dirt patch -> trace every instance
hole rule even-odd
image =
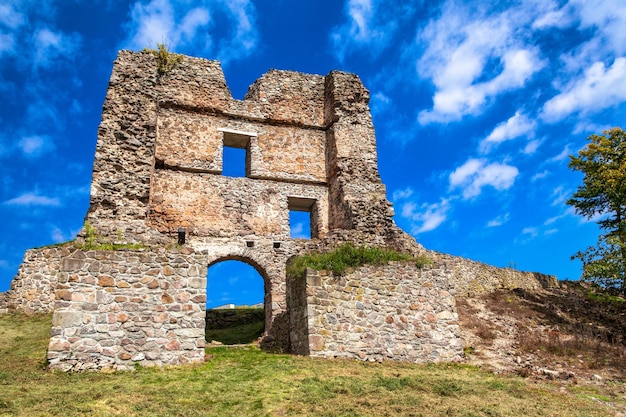
[[[575,282],[563,282],[559,288],[539,291],[514,290],[491,293],[478,298],[456,298],[467,362],[499,374],[515,374],[535,378],[551,379],[573,384],[583,383],[604,384],[615,380],[623,389],[626,378],[626,303],[616,298],[593,292],[591,287]]]

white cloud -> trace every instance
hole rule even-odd
[[[454,121],[460,120],[463,116],[480,114],[490,99],[508,91],[522,87],[538,71],[546,64],[540,59],[539,50],[531,44],[525,44],[518,29],[527,21],[526,10],[509,9],[504,12],[487,16],[479,11],[473,12],[454,2],[447,2],[439,19],[432,21],[418,34],[425,50],[417,64],[417,69],[421,76],[431,79],[436,88],[433,98],[433,109],[420,112],[418,119],[421,124]]]
[[[526,227],[522,230],[522,234],[527,235],[531,235],[529,236],[534,237],[538,236],[538,229],[535,227]]]
[[[370,101],[370,107],[373,114],[381,113],[390,108],[392,104],[391,98],[381,92],[377,92],[372,95]]]
[[[413,15],[416,6],[410,2],[389,2],[381,0],[348,0],[345,9],[346,21],[341,25],[334,28],[330,35],[330,40],[334,54],[338,60],[343,62],[345,56],[354,50],[361,49],[366,49],[369,54],[376,56],[390,44],[400,21]]]
[[[180,34],[181,38],[190,41],[192,40],[196,32],[204,26],[208,25],[210,21],[210,17],[209,12],[205,9],[200,8],[196,8],[188,12],[183,19],[180,29]]]
[[[562,151],[558,154],[548,159],[547,162],[560,162],[568,158],[572,151],[570,149],[570,144],[567,144]]]
[[[36,136],[28,136],[23,138],[18,142],[18,146],[21,151],[26,157],[35,158],[41,156],[44,152],[50,151],[54,149],[54,145],[48,137]]]
[[[484,159],[469,159],[466,163],[454,170],[449,176],[449,181],[450,189],[463,188],[463,198],[467,199],[478,196],[482,191],[483,187],[490,186],[499,191],[509,189],[513,184],[520,171],[514,166],[498,163],[489,163]]]
[[[543,224],[544,226],[548,226],[560,220],[569,216],[577,217],[575,211],[574,207],[569,206],[562,214],[555,216],[551,217],[545,220]]]
[[[224,64],[233,59],[243,58],[254,52],[258,42],[258,33],[255,25],[256,13],[253,3],[249,0],[222,0],[217,3],[224,6],[229,17],[229,22],[235,28],[231,35],[221,40],[218,53],[218,57]]]
[[[534,154],[537,150],[541,143],[541,141],[539,140],[530,140],[526,145],[522,151],[522,153],[527,154],[525,155],[530,155]]]
[[[395,201],[406,199],[412,196],[414,192],[414,190],[410,187],[406,187],[408,188],[394,190],[393,194],[392,195],[392,200]]]
[[[173,47],[177,45],[180,39],[180,32],[183,30],[176,30],[174,20],[174,12],[169,0],[153,0],[146,5],[141,2],[137,2],[133,5],[131,13],[132,27],[134,32],[129,44],[136,49],[153,46],[157,43],[165,43]]]
[[[374,8],[376,3],[372,4],[372,0],[349,0],[346,7],[348,21],[341,26],[334,29],[330,37],[333,47],[334,52],[338,59],[342,61],[350,48],[354,46],[373,45],[375,49],[381,49],[386,43],[385,31],[375,27],[373,21],[375,14]]]
[[[566,200],[570,197],[571,193],[569,191],[565,190],[563,186],[557,186],[553,191],[551,195],[552,201],[551,205],[553,206],[560,205],[564,204]]]
[[[602,62],[596,62],[585,71],[584,75],[565,86],[561,93],[547,101],[543,107],[542,118],[548,122],[558,122],[573,113],[579,112],[583,115],[597,112],[606,108],[614,106],[626,100],[626,84],[624,80],[626,76],[626,57],[618,57],[608,70]]]
[[[532,24],[533,29],[549,29],[554,28],[563,29],[572,25],[574,21],[573,10],[568,3],[559,9],[553,8],[548,9],[543,15],[539,15]],[[551,6],[555,7],[556,6],[553,2]]]
[[[5,26],[12,30],[14,30],[23,25],[27,21],[23,13],[17,10],[10,4],[0,4],[0,24]]]
[[[290,236],[293,238],[307,238],[309,237],[305,230],[304,224],[300,222],[298,222],[291,226],[290,232]]]
[[[62,205],[57,197],[52,198],[40,195],[35,192],[29,192],[21,195],[12,199],[8,200],[3,203],[4,205],[17,206],[49,206],[54,207]]]
[[[447,219],[447,214],[450,208],[450,204],[448,199],[442,199],[439,203],[427,204],[423,204],[419,206],[413,202],[407,202],[402,205],[401,212],[401,216],[406,219],[409,220],[412,234],[418,234],[434,230],[440,226]]]
[[[487,222],[486,226],[489,227],[497,227],[501,226],[505,223],[508,222],[510,215],[511,214],[507,213],[506,214],[498,216],[495,218]]]
[[[35,32],[32,39],[34,50],[34,54],[32,64],[34,68],[42,67],[47,68],[53,66],[61,61],[57,58],[62,57],[68,60],[72,60],[72,57],[78,49],[80,45],[80,36],[76,34],[66,34],[60,31],[55,31],[48,28],[43,28]]]
[[[602,43],[616,54],[623,54],[626,50],[626,31],[623,29],[626,21],[626,7],[620,7],[612,0],[597,0],[593,1],[581,0],[570,0],[571,4],[578,8],[581,29],[586,29],[593,28],[598,32],[598,36],[602,39]]]
[[[0,56],[4,53],[13,53],[15,50],[15,42],[14,35],[10,34],[8,34],[0,33]]]
[[[550,175],[550,172],[547,170],[545,170],[541,172],[534,175],[533,176],[531,180],[534,182],[534,181],[545,178],[549,175]]]
[[[505,141],[517,138],[525,135],[530,137],[534,137],[534,131],[537,125],[535,121],[531,120],[519,111],[517,111],[514,116],[513,116],[506,121],[501,123],[481,142],[480,147],[481,152],[488,152],[493,147]]]
[[[255,23],[256,12],[250,0],[207,0],[194,2],[195,7],[190,9],[185,7],[186,3],[181,3],[170,0],[153,0],[146,2],[142,0],[134,3],[131,13],[131,18],[126,27],[130,34],[125,46],[135,50],[154,46],[158,43],[163,43],[170,49],[187,49],[195,55],[203,54],[215,56],[224,63],[249,55],[257,45],[258,35]]]

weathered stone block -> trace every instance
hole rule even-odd
[[[80,325],[82,322],[82,312],[78,311],[55,311],[52,318],[52,323],[53,327],[67,328]]]

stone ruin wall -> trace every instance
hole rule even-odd
[[[115,64],[103,110],[94,165],[90,207],[87,219],[103,236],[113,236],[121,231],[127,241],[171,243],[179,226],[188,228],[192,244],[204,238],[260,236],[255,232],[264,231],[264,237],[288,240],[288,197],[305,198],[315,202],[316,232],[319,238],[334,229],[356,230],[381,236],[397,231],[391,217],[393,211],[378,173],[374,130],[368,107],[369,93],[355,75],[333,71],[325,77],[286,71],[269,71],[253,84],[243,100],[233,100],[218,62],[186,57],[180,66],[159,79],[152,54],[122,51]],[[222,144],[228,141],[237,147],[247,147],[248,169],[246,178],[238,178],[236,186],[231,179],[222,177]],[[201,214],[199,207],[210,202],[210,211]],[[251,199],[251,206],[238,204],[241,198]],[[240,229],[239,222],[245,215],[248,226]],[[232,195],[235,188],[243,188],[241,195]],[[257,135],[245,138],[246,131]],[[223,195],[228,188],[232,196]]]
[[[95,229],[100,242],[141,243],[154,248],[150,251],[93,252],[60,247],[29,250],[8,294],[0,295],[0,311],[54,311],[49,356],[51,366],[60,369],[129,369],[135,362],[146,366],[202,361],[207,266],[226,259],[242,260],[253,266],[264,279],[266,331],[261,344],[268,349],[324,356],[351,356],[375,360],[390,358],[414,361],[450,360],[461,355],[453,295],[474,294],[499,288],[536,288],[554,278],[493,267],[455,257],[426,251],[392,222],[393,211],[378,173],[375,134],[368,106],[369,94],[356,75],[336,72],[323,76],[271,70],[254,83],[243,100],[233,100],[218,62],[185,57],[181,65],[164,76],[158,76],[152,54],[121,51],[115,63],[103,109],[94,164],[90,206],[86,219]],[[290,257],[311,250],[327,250],[345,241],[393,248],[416,255],[425,253],[436,262],[422,271],[402,264],[361,268],[342,278],[311,271],[305,280],[286,280],[286,263]],[[246,148],[246,177],[231,178],[222,175],[222,146]],[[289,209],[310,211],[313,240],[292,239],[289,235]],[[183,253],[176,249],[177,231],[182,227],[187,233]]]
[[[78,371],[94,369],[132,370],[136,362],[148,366],[176,365],[202,361],[204,357],[204,336],[206,289],[206,268],[193,251],[168,251],[164,250],[140,252],[126,251],[88,251],[76,250],[63,259],[59,274],[48,355],[49,366],[54,369]]]
[[[63,248],[52,248],[27,249],[17,275],[12,280],[10,290],[0,295],[4,296],[4,300],[0,300],[0,312],[18,312],[27,314],[40,313],[49,313],[54,312],[55,294],[58,284],[58,276],[62,258],[70,254],[70,250]]]
[[[292,350],[296,353],[320,357],[345,357],[371,361],[396,360],[421,363],[460,360],[463,348],[455,305],[454,289],[450,279],[451,272],[432,269],[423,270],[416,267],[414,263],[393,262],[384,266],[365,266],[349,271],[343,276],[335,276],[324,271],[307,270],[304,278],[291,284],[290,300],[295,304],[290,310],[297,314],[292,314]]]

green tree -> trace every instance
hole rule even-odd
[[[626,294],[626,133],[620,127],[604,131],[602,135],[592,135],[588,138],[590,142],[575,156],[570,156],[569,168],[584,173],[583,183],[566,203],[575,208],[576,212],[588,218],[599,217],[598,223],[603,231],[598,240],[598,244],[573,255],[572,259],[579,258],[583,264],[582,278],[609,287],[619,288],[622,294]]]

